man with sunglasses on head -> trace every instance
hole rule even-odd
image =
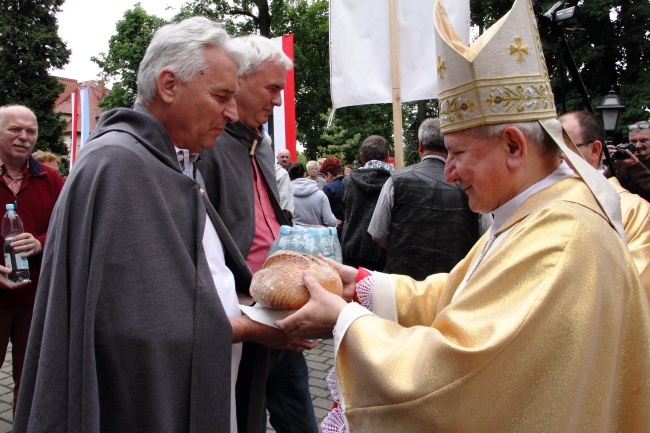
[[[650,202],[650,123],[647,121],[640,121],[628,126],[629,130],[629,143],[635,146],[636,150],[633,152],[626,150],[628,158],[621,160],[615,158],[614,163],[617,177],[623,187],[631,192],[639,195]],[[611,155],[617,149],[612,145],[607,146]],[[611,169],[607,169],[605,173],[608,177],[612,177]]]

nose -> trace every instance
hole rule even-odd
[[[26,130],[25,129],[21,129],[18,138],[22,141],[27,141],[28,139],[28,135]]]
[[[271,101],[274,106],[278,106],[278,107],[282,105],[282,98],[281,93],[279,90],[278,92],[274,94]]]
[[[459,181],[459,177],[456,172],[456,167],[455,158],[448,156],[445,166],[445,171],[444,173],[446,182],[451,183],[455,183]]]
[[[233,97],[226,103],[226,107],[223,113],[223,116],[227,118],[229,122],[234,122],[238,121],[238,113],[236,101]]]

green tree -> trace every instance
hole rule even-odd
[[[327,122],[331,119],[331,124],[326,124],[322,131],[320,138],[323,144],[318,146],[318,155],[313,158],[320,157],[335,156],[339,158],[343,164],[351,164],[356,159],[358,159],[361,142],[361,134],[357,133],[351,136],[348,131],[340,126],[338,119],[333,116],[333,110],[329,109],[327,114],[322,114],[321,119]]]
[[[109,81],[120,80],[113,87],[111,93],[102,100],[99,105],[104,110],[120,107],[130,107],[134,106],[137,90],[137,77],[139,66],[154,33],[158,28],[165,24],[165,20],[149,14],[137,3],[134,8],[126,11],[122,19],[116,23],[116,34],[110,37],[108,54],[102,53],[91,58],[102,70],[102,79]]]
[[[273,34],[272,28],[283,22],[286,5],[290,0],[238,0],[194,0],[187,3],[182,7],[180,12],[173,20],[178,20],[197,15],[202,15],[222,23],[228,32],[232,35],[243,35],[257,33],[270,38]]]
[[[180,19],[199,14],[206,16],[224,24],[229,33],[235,35],[245,35],[253,32],[270,37],[293,33],[294,37],[294,49],[297,137],[305,148],[305,155],[309,160],[325,155],[319,147],[324,149],[331,145],[344,146],[359,133],[361,139],[373,134],[385,135],[390,141],[392,134],[392,117],[390,105],[347,107],[336,111],[336,125],[349,134],[339,137],[341,142],[333,144],[331,132],[324,133],[328,116],[326,114],[331,107],[329,69],[329,4],[327,0],[256,0],[252,1],[240,0],[200,0],[187,3],[175,19]],[[355,151],[358,156],[358,147]]]
[[[593,107],[598,105],[612,87],[618,92],[626,108],[621,125],[648,118],[650,109],[650,33],[647,26],[647,18],[650,14],[650,2],[643,0],[567,0],[562,8],[576,6],[574,17],[554,28],[563,31]],[[551,32],[551,27],[542,21],[541,34],[545,56],[559,113],[566,111],[585,108],[576,85],[572,80],[563,59],[563,54],[557,33]],[[481,30],[485,30],[512,7],[512,0],[470,0],[472,20]],[[541,13],[548,11],[554,2],[544,2],[540,4]],[[618,139],[623,139],[627,137],[624,127],[620,127]]]
[[[298,139],[305,147],[305,153],[312,158],[329,155],[320,153],[319,146],[330,144],[325,137],[321,137],[327,124],[327,120],[331,106],[329,68],[328,23],[328,1],[320,0],[309,2],[304,0],[295,3],[292,7],[287,8],[285,21],[278,29],[278,34],[294,33],[294,55],[296,98],[296,112],[297,134]]]
[[[70,52],[57,33],[58,29],[56,15],[64,1],[58,0],[24,1],[8,0],[0,0],[0,63],[2,70],[0,77],[0,105],[17,104],[28,106],[37,115],[39,130],[39,137],[36,145],[36,149],[49,150],[59,154],[67,154],[67,149],[62,137],[66,122],[53,111],[54,104],[63,87],[48,71],[53,68],[62,68],[68,61]]]

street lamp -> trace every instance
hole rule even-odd
[[[604,128],[607,134],[608,141],[617,129],[622,113],[625,108],[621,103],[619,96],[615,93],[613,87],[608,94],[603,99],[601,105],[596,107],[601,113]]]
[[[620,119],[622,113],[625,108],[621,103],[619,96],[615,93],[613,87],[608,94],[603,99],[601,105],[595,108],[601,112],[604,127],[606,134],[606,142],[603,151],[607,165],[610,169],[613,175],[617,177],[614,165],[613,160],[607,147],[608,144],[613,143],[612,137],[617,129]]]

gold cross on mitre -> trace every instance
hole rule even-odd
[[[441,61],[441,56],[437,56],[438,62],[437,68],[438,72],[440,78],[444,78],[442,71],[442,70],[446,70],[446,66],[444,61]]]
[[[528,54],[528,46],[526,45],[521,45],[522,38],[521,37],[517,37],[513,39],[515,39],[516,45],[512,44],[510,44],[510,53],[511,55],[515,53],[517,53],[517,61],[522,61],[524,60],[523,53]]]

